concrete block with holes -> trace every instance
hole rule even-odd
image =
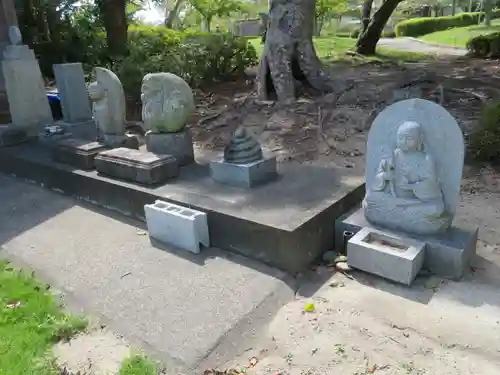
[[[353,237],[348,241],[347,248],[348,264],[353,267],[403,284],[410,285],[422,267],[424,259],[426,244],[420,241],[386,232],[370,228],[363,228]]]
[[[194,253],[200,253],[200,244],[208,248],[210,244],[207,216],[206,213],[178,205],[158,200],[153,204],[144,205],[147,226],[150,236],[162,243],[173,245],[181,249],[187,250]]]

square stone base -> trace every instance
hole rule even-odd
[[[194,154],[192,138],[188,130],[184,129],[183,131],[175,133],[157,133],[147,132],[145,138],[147,150],[152,153],[170,155],[174,156],[177,160],[180,166],[184,166],[193,163],[194,159]]]
[[[95,159],[95,165],[98,172],[113,177],[148,185],[157,184],[165,182],[169,179],[178,176],[179,172],[179,167],[176,159],[170,155],[158,155],[148,152],[143,152],[136,150],[122,147],[111,150],[102,152],[97,155]]]
[[[0,147],[5,146],[11,146],[22,143],[28,142],[37,139],[36,135],[30,134],[29,130],[11,125],[0,125]]]
[[[411,238],[426,244],[424,263],[423,267],[438,276],[458,280],[463,276],[465,270],[469,267],[471,258],[476,252],[476,245],[478,234],[478,228],[461,228],[453,226],[446,232],[441,234],[430,236],[419,236],[388,230],[384,228],[377,227],[367,222],[361,208],[356,210],[341,217],[335,221],[335,245],[338,250],[343,248],[343,243],[342,235],[345,230],[355,234],[364,228],[378,229],[390,235],[392,235]]]
[[[94,169],[95,165],[94,160],[98,153],[107,150],[106,146],[97,142],[91,142],[83,139],[74,138],[70,139],[65,139],[60,141],[51,149],[51,153],[53,160],[76,167],[80,169],[87,170]]]
[[[276,158],[263,159],[249,164],[236,164],[228,163],[223,160],[213,161],[210,165],[212,179],[220,183],[243,188],[250,188],[267,183],[277,178],[277,165]]]
[[[347,245],[347,250],[348,262],[350,266],[403,284],[410,285],[420,270],[424,261],[425,249],[426,245],[422,242],[416,241],[407,237],[393,235],[389,235],[388,233],[370,228],[363,228],[353,237],[349,241]]]

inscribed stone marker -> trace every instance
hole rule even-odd
[[[81,63],[68,63],[64,64],[54,64],[53,69],[60,98],[64,121],[71,123],[88,121],[92,119],[92,113],[88,93],[85,82],[83,69]]]

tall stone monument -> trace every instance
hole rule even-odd
[[[6,91],[11,120],[9,124],[0,126],[0,145],[8,145],[26,141],[37,137],[40,130],[44,127],[53,123],[53,118],[47,97],[41,72],[33,51],[27,46],[22,44],[22,37],[17,23],[14,5],[12,0],[2,0],[0,7],[0,37],[2,53],[2,83],[1,88]]]
[[[8,31],[10,26],[18,26],[16,11],[14,5],[14,0],[2,0],[0,3],[0,62],[3,61],[3,52],[9,43],[9,35]],[[3,73],[0,68],[0,124],[10,122],[10,116],[9,109],[5,87],[5,83]]]

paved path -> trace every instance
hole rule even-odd
[[[432,44],[421,41],[417,39],[405,37],[399,38],[383,38],[378,41],[378,46],[383,47],[390,49],[408,52],[422,53],[443,55],[454,56],[464,56],[467,52],[466,48],[461,48],[442,45]]]
[[[0,174],[0,257],[7,257],[36,270],[38,275],[66,294],[77,309],[99,318],[115,332],[124,335],[130,342],[150,351],[163,361],[172,374],[191,373],[186,369],[212,365],[243,351],[250,340],[281,306],[293,298],[295,290],[281,280],[284,276],[281,272],[237,256],[214,249],[206,250],[197,256],[166,249],[163,251],[152,246],[139,223],[103,214],[72,199]]]

